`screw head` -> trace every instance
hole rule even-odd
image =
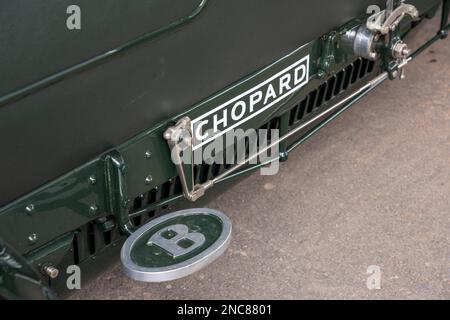
[[[393,70],[391,74],[393,78],[397,78],[398,74],[398,72],[399,71],[395,70],[394,71]]]
[[[27,205],[25,209],[27,213],[28,214],[30,215],[34,212],[35,208],[33,204],[28,204],[30,205]]]
[[[89,209],[89,213],[92,215],[96,213],[97,213],[98,209],[98,206],[94,204],[92,205],[91,205]]]
[[[28,240],[30,244],[34,244],[38,241],[38,237],[36,233],[33,233],[28,236]]]
[[[145,153],[145,157],[146,159],[150,159],[152,157],[152,153],[151,152],[147,150]]]
[[[376,60],[378,56],[376,52],[372,52],[369,54],[369,58],[373,60]]]
[[[165,140],[170,140],[172,135],[172,134],[171,130],[166,130],[168,131],[165,131],[163,135]]]
[[[151,175],[149,175],[145,178],[145,182],[148,186],[152,181],[153,179]]]
[[[408,57],[409,56],[411,52],[409,48],[405,47],[404,49],[403,47],[402,54],[404,57]]]
[[[129,199],[123,199],[122,203],[122,207],[125,208],[129,207],[128,206],[131,202],[131,200]]]
[[[95,185],[97,181],[96,177],[94,176],[90,176],[89,178],[89,182],[91,185]]]

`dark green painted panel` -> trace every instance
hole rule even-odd
[[[126,141],[137,134],[187,110],[194,104],[270,64],[286,54],[358,16],[365,16],[366,7],[374,2],[370,0],[316,1],[307,2],[294,0],[277,1],[269,0],[217,0],[209,2],[199,15],[190,22],[175,30],[165,33],[151,41],[145,41],[114,54],[94,67],[64,77],[54,84],[17,101],[0,106],[0,145],[2,152],[0,163],[0,174],[9,184],[0,184],[0,206],[23,195],[81,165],[105,151]],[[1,72],[11,78],[21,77],[13,71]],[[58,49],[59,58],[53,62],[58,63],[65,55]],[[96,6],[97,1],[88,1],[92,6]],[[86,50],[83,46],[72,50]],[[34,63],[37,67],[43,62]],[[382,4],[383,0],[374,3]]]
[[[0,68],[3,74],[15,75],[11,77],[0,77],[0,96],[13,91],[100,54],[116,48],[124,43],[131,41],[145,34],[153,33],[174,23],[179,22],[191,15],[198,9],[203,0],[48,0],[0,0],[0,42],[2,46],[0,53]],[[81,30],[69,30],[66,26],[66,21],[69,16],[66,9],[71,5],[78,5],[81,10]]]

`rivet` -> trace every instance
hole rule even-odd
[[[166,131],[165,131],[163,135],[165,140],[167,140],[171,139],[171,137],[172,133],[168,130]]]
[[[148,186],[152,181],[153,179],[151,175],[149,175],[145,178],[145,182]]]
[[[147,150],[145,153],[145,157],[146,159],[150,159],[152,157],[152,153],[151,152]]]
[[[95,185],[97,181],[96,177],[94,176],[90,176],[89,178],[89,182],[91,185]]]
[[[124,199],[122,202],[122,206],[123,208],[127,208],[128,206],[131,202],[131,200],[129,199]]]
[[[32,214],[34,212],[35,208],[33,204],[28,204],[30,205],[26,206],[25,211],[26,209],[27,214]]]
[[[38,241],[38,237],[36,233],[33,233],[28,236],[28,240],[30,244],[34,244]]]
[[[97,213],[98,209],[98,206],[94,204],[95,205],[91,205],[89,209],[89,213],[92,214],[93,214]]]

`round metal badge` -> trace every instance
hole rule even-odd
[[[174,280],[191,274],[206,266],[220,256],[227,248],[230,242],[232,227],[231,222],[227,216],[221,212],[205,208],[178,211],[162,216],[151,221],[140,228],[129,237],[124,244],[121,251],[121,259],[124,271],[131,278],[138,281],[151,282],[160,282]]]

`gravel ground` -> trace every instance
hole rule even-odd
[[[281,166],[279,174],[275,176],[261,176],[258,171],[228,190],[207,206],[225,212],[233,221],[233,239],[228,251],[211,265],[190,277],[164,284],[145,284],[133,281],[124,276],[118,263],[74,295],[72,299],[361,299],[450,299],[450,39],[435,44],[407,67],[407,80],[386,82],[291,154],[289,160]],[[381,268],[381,290],[367,290],[367,269],[372,264]],[[417,39],[424,39],[437,28],[438,22],[435,18],[417,33]]]

